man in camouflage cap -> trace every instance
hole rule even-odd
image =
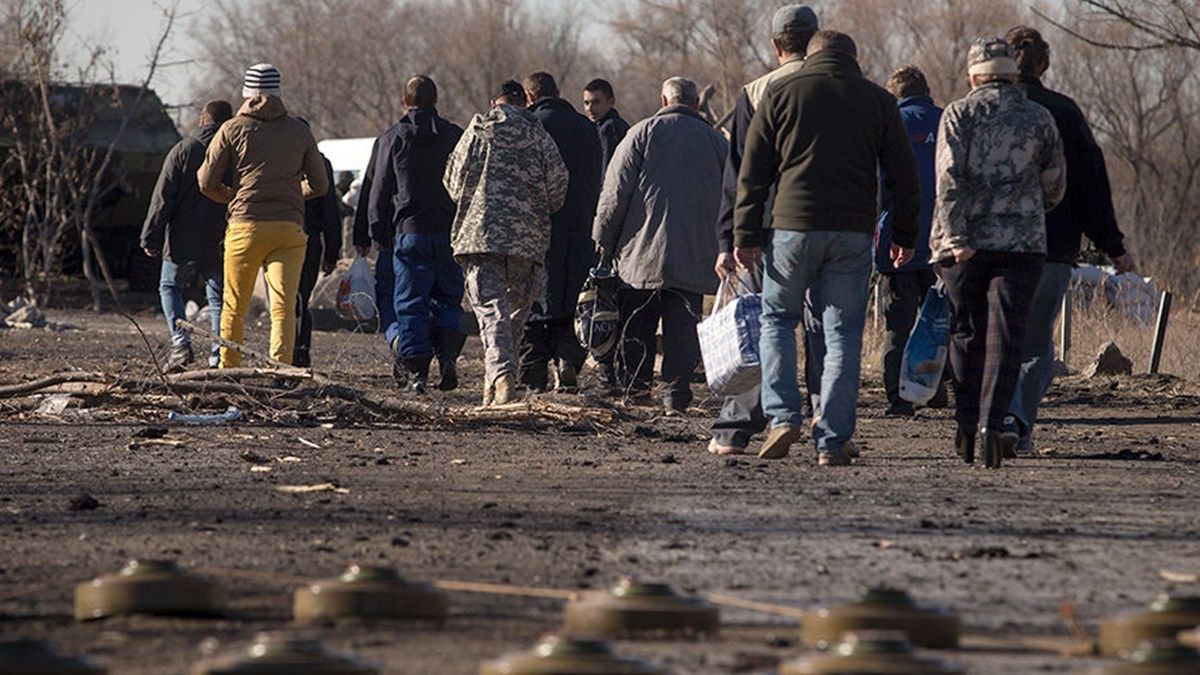
[[[1021,348],[1027,315],[1047,255],[1045,213],[1061,202],[1067,182],[1061,138],[1052,117],[1043,107],[1028,100],[1015,85],[1019,71],[1010,45],[998,36],[976,39],[968,54],[968,70],[972,92],[947,107],[940,123],[937,146],[937,192],[931,239],[931,258],[947,288],[952,313],[950,358],[955,378],[958,431],[955,445],[966,461],[973,462],[977,428],[983,416],[984,455],[988,467],[999,467],[1002,455],[1012,457],[1017,435],[1004,432],[1002,423],[1011,403],[1021,367]]]
[[[476,314],[485,351],[484,405],[508,403],[515,399],[519,349],[526,320],[535,301],[542,295],[544,280],[541,270],[550,240],[550,215],[562,207],[566,196],[568,173],[556,145],[535,116],[525,110],[525,91],[519,83],[510,80],[502,85],[489,112],[476,115],[459,141],[445,168],[444,186],[458,208],[452,226],[452,247],[455,259],[464,268],[466,293]]]

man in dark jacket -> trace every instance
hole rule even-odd
[[[720,250],[715,267],[717,275],[723,279],[732,274],[738,274],[733,257],[733,229],[738,177],[745,149],[746,135],[757,107],[768,89],[774,82],[796,72],[803,66],[806,49],[819,24],[815,12],[807,6],[793,4],[779,8],[773,15],[771,23],[771,41],[779,67],[744,86],[736,101],[731,123],[729,148],[723,174],[722,197],[718,227]],[[741,394],[726,397],[719,416],[711,428],[712,436],[708,450],[717,455],[740,454],[746,450],[753,435],[762,431],[768,423],[762,412],[760,387],[754,387]],[[810,397],[819,391],[819,383],[813,375],[810,355],[814,341],[822,339],[818,331],[819,325],[806,306],[804,326],[806,388]],[[744,270],[741,277],[756,291],[760,276]],[[768,228],[770,215],[767,211],[764,226]]]
[[[885,87],[898,99],[901,118],[907,130],[917,159],[922,192],[921,212],[918,222],[919,230],[913,259],[899,269],[892,264],[890,250],[893,238],[892,225],[892,199],[886,188],[882,190],[882,208],[875,234],[875,264],[880,276],[882,304],[885,327],[882,361],[883,380],[889,405],[886,415],[910,417],[914,412],[913,404],[900,398],[900,373],[904,350],[928,289],[936,283],[936,276],[931,268],[929,240],[936,189],[935,164],[937,130],[942,110],[933,103],[925,76],[916,66],[905,65],[892,72]],[[944,407],[948,401],[944,384],[929,407]]]
[[[624,138],[630,127],[615,108],[615,95],[612,85],[606,80],[597,78],[591,81],[584,87],[583,98],[583,106],[586,116],[596,125],[600,138],[604,167],[606,169],[618,145]]]
[[[375,298],[380,330],[389,346],[395,342],[398,331],[394,307],[394,293],[395,279],[393,267],[393,256],[394,234],[388,234],[386,227],[372,228],[369,221],[368,201],[378,159],[379,147],[382,137],[376,137],[369,160],[360,182],[352,229],[352,242],[357,256],[364,257],[369,255],[373,245],[377,246],[378,252],[374,268]],[[393,366],[393,376],[398,381],[406,379],[398,365]]]
[[[920,197],[916,161],[893,96],[864,77],[857,63],[857,47],[849,35],[823,30],[811,38],[804,67],[772,85],[756,113],[748,133],[735,210],[734,255],[740,265],[751,269],[765,258],[761,349],[764,412],[774,423],[759,455],[767,459],[783,458],[802,433],[801,396],[797,385],[796,332],[809,291],[814,312],[822,319],[824,337],[820,362],[822,381],[813,434],[820,465],[843,465],[851,463],[846,444],[855,432],[862,343],[876,212],[878,169],[882,169],[886,186],[893,196],[893,263],[901,266],[910,259],[916,242]],[[776,189],[771,232],[763,229],[765,207],[772,189]]]
[[[560,388],[576,387],[576,376],[587,355],[574,335],[573,319],[578,296],[594,260],[594,247],[591,237],[591,228],[603,180],[601,143],[595,125],[559,96],[558,86],[550,73],[538,72],[527,77],[524,83],[530,110],[539,120],[555,142],[570,175],[565,205],[552,216],[551,238],[543,272],[546,276],[545,295],[535,306],[525,333],[521,358],[521,383],[534,390],[547,389],[550,361],[556,364],[557,383]]]
[[[464,286],[463,271],[454,260],[451,248],[451,230],[456,208],[442,183],[447,161],[464,131],[437,114],[437,86],[429,77],[417,76],[407,82],[405,94],[406,114],[379,139],[377,163],[368,198],[368,215],[371,231],[390,231],[394,238],[393,253],[393,306],[396,318],[396,335],[390,347],[405,381],[400,385],[419,394],[425,390],[431,361],[436,354],[440,373],[439,389],[447,391],[457,388],[456,362],[466,336],[460,332]]]
[[[703,295],[717,291],[717,279],[710,265],[717,252],[716,218],[720,203],[719,187],[727,149],[725,139],[698,113],[699,91],[694,81],[676,77],[664,82],[659,112],[634,126],[619,147],[607,175],[592,233],[606,256],[615,258],[621,281],[620,306],[623,341],[618,358],[621,384],[637,394],[649,393],[657,351],[656,332],[661,319],[663,334],[662,379],[668,387],[663,399],[665,409],[683,414],[692,400],[690,384],[701,356],[696,326],[702,313]]]
[[[1071,278],[1071,272],[1080,251],[1082,235],[1086,234],[1099,250],[1109,256],[1118,273],[1136,271],[1136,260],[1124,247],[1124,236],[1117,225],[1104,156],[1081,110],[1073,100],[1044,86],[1040,79],[1050,66],[1050,48],[1036,29],[1018,25],[1006,34],[1006,41],[1013,46],[1020,73],[1019,87],[1029,99],[1049,110],[1061,136],[1067,168],[1067,188],[1062,202],[1046,214],[1047,256],[1040,281],[1031,304],[1022,351],[1023,363],[1020,378],[1010,411],[1010,419],[1005,420],[1006,432],[1020,435],[1018,450],[1032,451],[1032,433],[1040,403],[1053,378],[1054,349],[1053,329]]]
[[[166,368],[169,373],[181,371],[194,360],[190,332],[177,326],[176,320],[186,318],[184,291],[197,273],[203,278],[213,334],[219,335],[223,285],[222,242],[226,226],[226,207],[201,195],[196,173],[203,162],[207,146],[219,127],[233,115],[231,103],[224,101],[210,101],[204,107],[200,116],[196,135],[182,140],[173,147],[166,157],[157,182],[143,229],[140,243],[146,254],[152,257],[162,256],[160,283],[161,302],[171,336],[172,345]],[[208,366],[217,367],[219,359],[219,346],[214,342]]]
[[[309,305],[318,277],[318,272],[328,275],[336,269],[342,242],[341,210],[337,190],[331,189],[321,196],[305,201],[305,230],[308,236],[308,240],[297,299],[297,334],[292,363],[295,366],[305,368],[312,366],[311,351],[313,320]],[[330,184],[334,183],[334,173],[330,161],[322,155]]]

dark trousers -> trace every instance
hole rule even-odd
[[[899,387],[900,374],[905,346],[921,309],[927,292],[936,282],[937,277],[933,270],[929,268],[881,275],[880,279],[883,317],[885,325],[882,359],[883,380],[888,401],[893,404],[900,402]]]
[[[696,327],[702,313],[702,294],[672,289],[653,290],[625,288],[620,291],[619,299],[622,328],[622,340],[617,360],[620,385],[634,391],[647,391],[651,386],[657,349],[656,331],[661,319],[663,336],[663,358],[661,378],[667,386],[665,397],[673,404],[687,406],[692,400],[690,383],[700,361],[700,350]]]
[[[950,359],[955,379],[957,418],[959,428],[973,434],[982,417],[988,430],[999,429],[1010,407],[1020,373],[1026,321],[1046,258],[1040,254],[979,251],[965,263],[941,263],[938,272],[945,282],[952,312]]]
[[[435,350],[432,337],[435,330],[458,333],[463,315],[464,277],[462,269],[454,260],[449,232],[431,234],[399,234],[395,236],[393,268],[394,283],[393,299],[396,333],[395,355],[401,358],[432,356]]]
[[[541,391],[548,387],[549,365],[553,360],[561,369],[565,363],[578,372],[582,367],[587,355],[586,351],[579,343],[574,331],[574,323],[571,317],[553,319],[531,320],[527,323],[521,350],[520,365],[520,379],[523,384],[532,389]]]
[[[311,349],[313,322],[309,305],[320,271],[323,248],[321,235],[309,235],[297,298],[297,331],[292,362],[297,367],[311,367]]]

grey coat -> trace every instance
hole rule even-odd
[[[617,258],[617,273],[625,284],[636,289],[676,289],[699,293],[714,293],[718,285],[713,266],[718,253],[718,220],[723,169],[728,142],[697,113],[687,106],[672,105],[633,126],[618,147],[608,167],[593,229],[593,237],[607,255]]]

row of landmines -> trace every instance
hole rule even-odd
[[[580,594],[567,601],[562,634],[546,637],[530,651],[510,654],[481,664],[480,675],[621,675],[666,673],[661,668],[641,660],[618,656],[604,640],[695,638],[715,635],[720,629],[719,607],[705,598],[681,594],[668,585],[624,580],[609,590]],[[934,675],[966,672],[943,660],[917,654],[914,648],[953,649],[961,645],[961,619],[951,611],[918,603],[901,590],[873,589],[852,603],[802,613],[801,641],[823,652],[780,665],[780,675],[822,674],[859,675]],[[1197,675],[1200,665],[1200,596],[1162,596],[1147,609],[1109,617],[1101,623],[1098,652],[1123,659],[1092,672],[1104,675]],[[116,573],[81,584],[75,588],[74,615],[80,621],[134,614],[205,617],[225,615],[227,600],[223,587],[212,579],[184,570],[172,561],[134,561]],[[391,568],[352,566],[338,578],[306,584],[294,592],[293,614],[297,623],[327,623],[342,620],[403,620],[442,623],[448,618],[449,602],[446,593],[432,584],[407,580]],[[329,653],[317,642],[280,633],[260,635],[248,648],[206,660],[194,666],[193,675],[253,673],[261,675],[366,675],[380,672],[356,657]],[[81,658],[62,656],[41,641],[0,642],[0,675],[93,674],[106,672]]]

